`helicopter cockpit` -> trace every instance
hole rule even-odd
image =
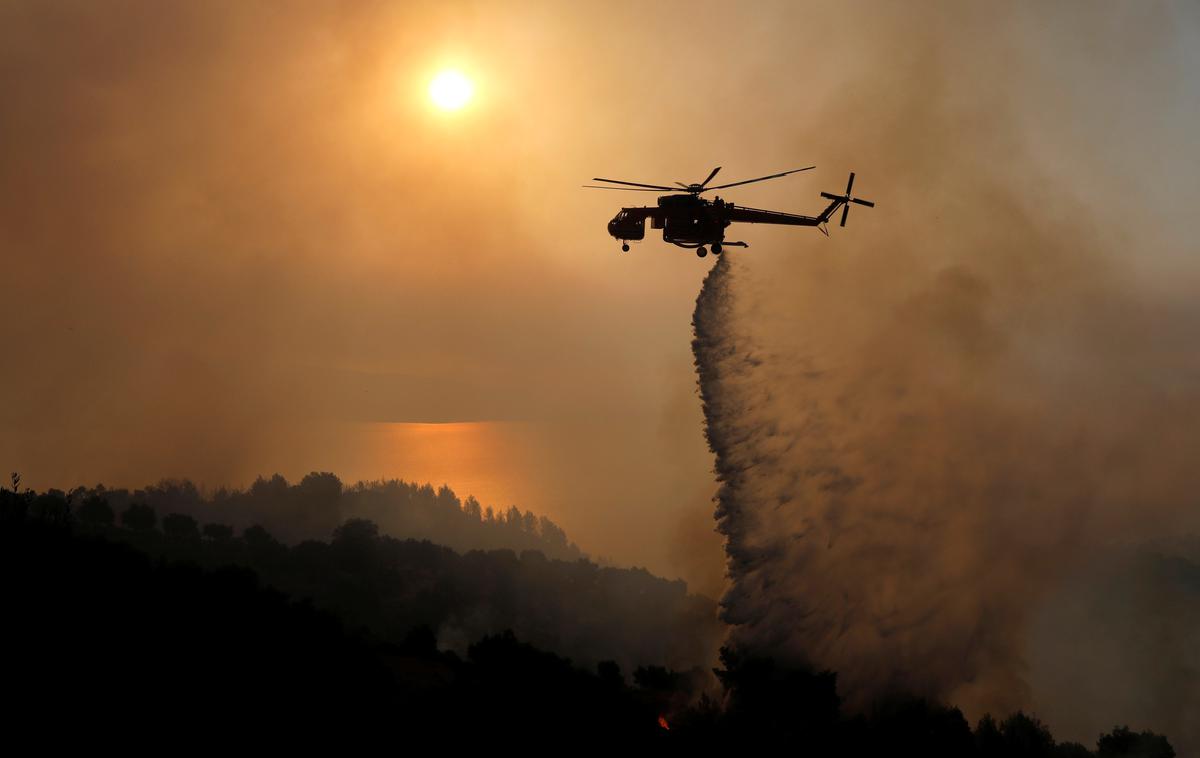
[[[608,224],[608,230],[611,236],[621,240],[643,240],[645,235],[645,214],[635,213],[627,209],[622,209]]]

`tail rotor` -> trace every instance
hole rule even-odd
[[[842,213],[840,221],[840,226],[845,227],[847,220],[849,209],[849,205],[852,203],[868,207],[875,207],[875,202],[852,197],[851,194],[855,178],[855,172],[850,172],[845,194],[837,195],[826,192],[820,192],[822,197],[839,202],[842,206]]]

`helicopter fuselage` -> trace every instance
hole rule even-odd
[[[727,210],[733,206],[718,198],[711,201],[691,194],[683,195],[666,195],[658,198],[658,207],[623,208],[608,224],[608,233],[620,241],[641,240],[645,238],[645,226],[648,219],[652,229],[661,229],[664,241],[681,247],[692,248],[707,244],[719,244],[724,240],[725,230],[731,223]]]

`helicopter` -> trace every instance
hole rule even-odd
[[[657,206],[639,207],[624,207],[608,224],[608,233],[622,243],[621,251],[629,252],[629,241],[639,241],[645,238],[645,222],[649,218],[652,229],[662,229],[663,241],[687,249],[695,249],[697,256],[703,258],[708,254],[707,245],[717,256],[727,247],[749,247],[745,241],[725,241],[725,230],[731,223],[752,223],[803,226],[814,226],[828,236],[827,223],[840,206],[842,210],[840,226],[846,226],[850,203],[873,208],[876,203],[851,196],[855,175],[851,171],[845,192],[839,195],[821,191],[820,196],[832,202],[815,217],[739,206],[716,197],[712,200],[700,197],[703,193],[782,177],[816,168],[812,166],[785,171],[762,177],[714,186],[708,186],[720,170],[720,166],[714,168],[703,182],[687,184],[676,182],[677,187],[632,182],[595,177],[591,180],[619,186],[582,185],[587,188],[650,192],[671,192],[658,198]]]

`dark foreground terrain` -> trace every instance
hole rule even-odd
[[[289,548],[256,526],[235,537],[230,529],[202,528],[188,515],[161,518],[147,505],[117,514],[95,495],[78,504],[62,494],[0,493],[0,547],[4,732],[9,740],[34,738],[43,749],[78,740],[94,746],[145,743],[176,751],[203,742],[222,746],[319,740],[413,748],[425,739],[446,747],[480,744],[566,751],[619,750],[744,750],[756,747],[808,755],[1041,756],[1174,756],[1166,737],[1120,728],[1100,737],[1095,748],[1055,742],[1046,727],[1025,713],[983,719],[972,729],[957,709],[901,696],[853,717],[841,711],[834,673],[785,669],[730,649],[722,650],[715,681],[704,670],[675,670],[643,658],[676,643],[656,640],[640,647],[614,637],[612,647],[644,660],[629,669],[608,658],[581,666],[506,631],[481,635],[458,652],[441,649],[433,626],[479,604],[488,593],[506,596],[495,608],[521,608],[522,623],[539,606],[539,585],[553,595],[572,585],[590,601],[574,608],[556,602],[543,626],[579,649],[603,647],[607,627],[594,617],[606,609],[600,594],[617,586],[626,591],[650,591],[645,608],[686,592],[653,596],[654,577],[621,577],[612,587],[578,564],[511,552],[458,554],[435,545],[381,537],[372,522],[354,519],[337,528],[331,543],[309,541]],[[674,621],[638,634],[678,635]]]

